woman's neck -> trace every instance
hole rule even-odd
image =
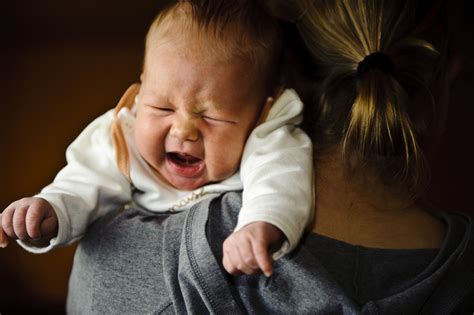
[[[380,248],[435,248],[440,246],[445,234],[445,228],[443,223],[415,205],[411,200],[385,186],[368,173],[349,176],[341,159],[334,155],[316,163],[316,189],[315,220],[313,227],[313,232],[353,244],[369,247]]]

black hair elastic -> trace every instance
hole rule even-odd
[[[393,73],[394,69],[394,65],[390,57],[383,53],[379,52],[375,52],[367,56],[358,64],[357,71],[357,75],[360,77],[365,73],[371,70],[377,69],[382,71],[386,73]]]

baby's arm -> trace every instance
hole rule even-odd
[[[28,239],[24,240],[20,236],[18,243],[28,251],[36,253],[44,253],[56,247],[70,244],[81,237],[90,223],[107,213],[117,209],[131,199],[130,183],[117,167],[110,131],[113,120],[113,112],[109,111],[89,124],[67,149],[66,154],[67,164],[56,176],[53,182],[42,190],[36,197],[47,201],[53,210],[57,219],[57,233],[48,244],[39,244]],[[15,222],[16,213],[13,217],[13,224]],[[7,214],[12,211],[8,209]]]
[[[8,243],[7,236],[13,239],[19,239],[25,241],[31,241],[41,243],[46,243],[57,234],[58,220],[55,212],[52,206],[44,199],[32,197],[33,198],[24,198],[14,202],[7,207],[0,215],[0,246],[5,247]]]
[[[244,189],[243,194],[243,204],[236,229],[224,243],[224,266],[228,272],[235,274],[239,272],[248,273],[254,273],[260,269],[268,275],[272,273],[271,264],[272,260],[268,252],[270,248],[280,244],[272,258],[277,259],[292,250],[298,242],[305,228],[312,218],[312,148],[310,139],[298,126],[302,120],[303,105],[294,91],[286,90],[272,107],[265,122],[257,127],[250,136],[246,144],[241,165],[241,175]],[[266,255],[262,254],[262,247],[266,250]],[[280,233],[275,233],[275,228]]]

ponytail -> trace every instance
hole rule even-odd
[[[322,75],[313,108],[314,116],[309,116],[316,157],[334,145],[341,145],[345,160],[364,164],[374,170],[389,184],[396,184],[415,193],[421,191],[430,176],[425,155],[427,139],[432,135],[437,104],[432,94],[431,84],[439,57],[437,50],[427,42],[417,37],[412,31],[416,21],[414,1],[367,0],[330,0],[312,1],[302,0],[302,11],[306,12],[297,25]]]

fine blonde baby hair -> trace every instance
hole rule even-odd
[[[267,94],[272,92],[280,80],[278,71],[281,54],[281,39],[280,28],[276,20],[269,15],[257,1],[251,0],[235,0],[231,1],[221,0],[180,0],[178,1],[170,1],[159,13],[151,25],[146,38],[145,52],[149,50],[160,41],[165,41],[173,37],[183,42],[198,39],[204,37],[212,41],[206,40],[198,51],[191,51],[186,53],[199,53],[199,58],[211,58],[226,61],[236,57],[249,62],[252,67],[248,70],[256,70],[264,82]],[[146,67],[146,54],[145,56],[144,67]]]

